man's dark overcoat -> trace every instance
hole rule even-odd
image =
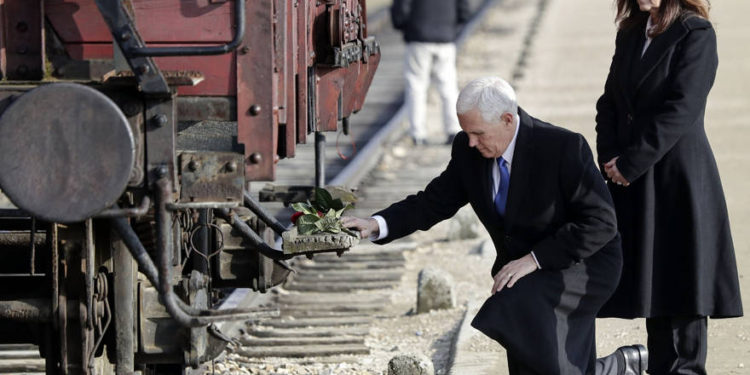
[[[640,24],[618,32],[615,52],[604,92],[597,104],[597,146],[599,163],[604,164],[618,155],[617,168],[632,185],[623,187],[608,183],[617,211],[619,229],[623,239],[624,267],[620,285],[612,298],[602,310],[600,316],[626,317],[694,316],[729,317],[742,315],[737,271],[725,200],[716,163],[704,129],[704,116],[708,94],[713,84],[718,63],[715,33],[709,21],[693,15],[687,15],[674,23],[663,33],[655,37],[642,57],[646,16]]]
[[[438,222],[451,217],[466,203],[470,204],[489,233],[499,253],[491,270],[494,276],[505,263],[528,254],[533,250],[542,268],[522,278],[511,288],[506,288],[490,297],[479,311],[472,324],[476,328],[502,344],[513,359],[541,374],[584,374],[591,370],[595,360],[594,321],[597,311],[610,296],[618,282],[622,261],[614,208],[604,181],[595,164],[590,148],[582,136],[535,119],[519,109],[520,126],[513,158],[505,219],[498,216],[493,203],[492,170],[495,159],[485,159],[475,148],[469,147],[467,134],[461,131],[455,138],[450,162],[444,172],[429,183],[425,190],[409,197],[376,214],[384,218],[388,226],[388,236],[377,242],[384,243],[405,236],[417,230],[427,230]],[[461,254],[456,254],[456,261],[461,262]]]

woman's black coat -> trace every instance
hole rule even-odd
[[[617,167],[631,185],[624,187],[608,182],[617,210],[618,224],[623,240],[624,265],[621,281],[615,294],[600,312],[600,316],[626,317],[693,316],[729,317],[742,315],[737,269],[725,200],[716,163],[704,129],[704,118],[707,96],[713,84],[718,63],[715,34],[710,22],[694,15],[685,15],[653,40],[643,56],[645,22],[618,32],[615,53],[602,97],[598,100],[596,121],[598,159],[600,166],[618,156]]]

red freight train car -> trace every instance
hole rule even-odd
[[[304,143],[312,132],[334,131],[361,107],[380,57],[378,44],[367,32],[365,0],[0,0],[0,188],[13,204],[0,208],[0,342],[38,344],[49,374],[154,373],[180,373],[214,357],[227,341],[215,323],[231,319],[245,319],[269,313],[261,310],[214,310],[218,287],[247,287],[262,292],[283,281],[289,271],[283,260],[290,258],[267,244],[285,229],[247,193],[248,181],[274,179],[277,159],[295,155],[295,144]]]

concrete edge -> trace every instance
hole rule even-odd
[[[471,339],[480,333],[471,326],[471,322],[484,302],[477,300],[472,300],[467,303],[467,308],[458,332],[452,346],[452,351],[447,373],[449,375],[464,375],[468,374],[477,375],[497,375],[501,359],[498,355],[498,351],[489,353],[470,350]]]
[[[461,365],[464,361],[465,354],[463,351],[468,344],[468,341],[476,334],[476,330],[470,325],[472,319],[476,314],[479,308],[479,301],[473,300],[466,303],[466,309],[457,333],[451,346],[451,350],[447,374],[453,375],[463,374]]]

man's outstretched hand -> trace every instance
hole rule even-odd
[[[355,217],[347,216],[342,216],[340,220],[342,225],[347,228],[358,230],[361,238],[369,238],[372,236],[377,237],[379,234],[379,227],[377,222],[375,219],[371,218],[364,219]]]

